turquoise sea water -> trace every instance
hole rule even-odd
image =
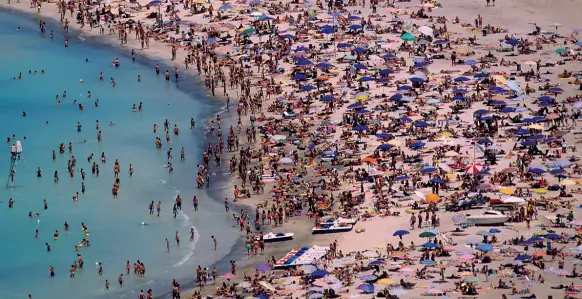
[[[138,63],[132,64],[128,49],[119,49],[69,35],[70,47],[65,49],[63,31],[55,24],[49,24],[49,30],[56,32],[54,40],[40,34],[37,19],[0,10],[0,139],[15,134],[23,146],[23,159],[18,163],[14,188],[4,188],[10,172],[10,143],[0,147],[1,192],[0,199],[0,298],[26,298],[30,293],[36,298],[94,298],[137,297],[132,292],[153,288],[155,296],[168,293],[172,277],[182,282],[192,281],[196,265],[209,266],[228,254],[239,236],[230,226],[232,217],[225,213],[222,204],[195,188],[196,165],[202,149],[208,142],[204,134],[203,119],[212,119],[220,109],[220,105],[206,96],[191,77],[187,77],[182,69],[180,85],[166,83],[163,76],[155,77],[154,62],[145,60],[138,51]],[[170,175],[164,166],[167,162],[165,149],[155,150],[154,122],[162,128],[165,118],[181,127],[181,136],[172,138],[174,173]],[[78,171],[73,179],[67,175],[67,162],[71,157],[70,153],[58,154],[58,144],[73,142],[73,154],[78,160],[76,168],[86,170],[86,193],[75,203],[72,199],[73,194],[81,191],[81,176]],[[142,278],[132,274],[126,277],[123,288],[118,287],[117,278],[124,270],[126,261],[134,262],[138,259],[146,264],[147,276]],[[121,164],[121,187],[118,199],[112,199],[113,167],[116,158]],[[92,175],[87,156],[93,152],[97,162],[104,151],[109,161],[101,166],[100,177]],[[78,253],[82,254],[86,265],[72,280],[67,271]],[[81,221],[88,226],[92,245],[76,252],[74,246],[84,238]],[[184,199],[183,210],[174,220],[171,206],[178,193]],[[161,217],[149,216],[148,203],[162,201]],[[189,242],[188,232],[194,225],[199,234],[198,242]],[[201,212],[193,213],[192,195],[199,195]],[[54,96],[66,90],[68,95],[59,108]],[[213,251],[210,235],[219,235],[219,251]],[[101,123],[103,142],[97,143],[96,119]],[[104,276],[97,276],[95,265],[98,261],[103,263]],[[143,101],[143,112],[132,112],[132,105]],[[186,150],[186,162],[178,162],[182,145]],[[181,244],[178,248],[173,240],[176,231],[180,232]],[[189,130],[190,117],[197,119],[197,129]],[[58,171],[61,179],[58,184],[53,182],[53,171]],[[118,69],[109,65],[118,57],[122,66]],[[136,171],[131,179],[127,173],[130,162]],[[165,238],[171,240],[171,253],[166,253]],[[49,278],[49,265],[54,265],[56,276]],[[72,104],[73,99],[85,106],[85,112]],[[62,234],[56,242],[52,236],[57,228]],[[104,291],[105,278],[111,282],[111,290]],[[113,88],[109,81],[110,76],[115,78],[118,87]],[[42,168],[42,178],[36,178],[36,167]],[[13,209],[8,208],[9,197],[16,201]],[[42,214],[37,218],[29,219],[28,212]],[[66,220],[72,229],[65,233],[63,225]],[[22,71],[23,80],[11,80]],[[48,200],[48,210],[43,210],[43,199]],[[50,243],[52,251],[47,254],[45,242]],[[105,80],[99,81],[99,72],[104,72]],[[99,98],[100,105],[97,109],[92,102]],[[77,133],[77,122],[82,124],[82,131]],[[29,75],[28,70],[38,71],[39,75]],[[52,150],[57,152],[56,161],[52,160]],[[33,237],[37,228],[40,236],[37,240]],[[214,184],[224,171],[218,171]],[[92,100],[86,97],[88,90],[92,93]],[[165,139],[161,128],[157,136]],[[142,79],[141,83],[136,82],[139,73]],[[20,116],[25,110],[27,117]],[[111,120],[116,126],[108,125]]]

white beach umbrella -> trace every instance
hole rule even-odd
[[[417,31],[425,35],[432,36],[434,31],[433,30],[433,29],[427,26],[422,26],[418,28]]]

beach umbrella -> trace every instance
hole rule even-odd
[[[317,89],[318,88],[312,85],[303,85],[305,86],[301,86],[300,90],[303,91],[309,91]]]
[[[352,67],[358,70],[367,70],[368,68],[368,67],[359,63],[356,63],[352,65]]]
[[[528,170],[530,171],[528,172],[540,175],[544,173],[546,173],[546,171],[542,169],[538,168],[532,168]]]
[[[434,178],[430,180],[430,182],[438,184],[445,184],[445,180],[444,182],[441,178]]]
[[[299,46],[294,50],[299,52],[303,51],[304,52],[309,50],[310,49],[302,45]]]
[[[459,82],[466,82],[471,80],[471,79],[467,77],[461,76],[462,77],[458,77],[454,79],[454,81]]]
[[[505,43],[513,46],[520,44],[520,41],[516,39],[509,39],[505,41]]]
[[[417,127],[427,127],[430,125],[426,122],[422,121],[418,121],[414,123],[414,126]]]
[[[412,143],[409,147],[415,149],[419,149],[425,146],[425,143],[421,142],[414,142],[416,143]]]
[[[393,146],[389,144],[382,144],[380,145],[379,145],[377,149],[385,151],[386,150],[388,150],[392,148]]]
[[[349,48],[353,46],[352,44],[348,43],[338,43],[337,47],[340,48]]]
[[[388,75],[393,73],[395,72],[391,69],[383,69],[379,71],[379,74],[382,75]]]
[[[151,1],[147,4],[150,5],[159,5],[163,2],[159,0],[154,0],[152,1]]]
[[[427,26],[422,26],[418,28],[417,31],[425,35],[432,36],[433,36],[434,32],[433,29]]]
[[[378,277],[375,275],[366,275],[362,277],[361,276],[361,280],[366,281],[373,281],[377,279]]]
[[[318,270],[312,272],[311,275],[312,277],[317,278],[323,277],[329,274],[329,272],[325,270],[318,269]]]
[[[416,37],[409,33],[405,33],[400,36],[400,38],[404,41],[415,41],[416,39]]]
[[[380,260],[376,260],[371,262],[367,265],[381,265],[385,264],[385,262]]]
[[[354,126],[352,129],[356,131],[364,131],[368,130],[368,127],[366,126]]]
[[[489,111],[485,109],[480,109],[478,110],[477,110],[473,113],[476,115],[484,115],[488,113],[489,113]]]
[[[478,61],[470,59],[471,60],[467,60],[463,63],[466,65],[475,65],[479,63]],[[469,81],[468,79],[467,81]]]
[[[477,235],[484,236],[491,236],[491,233],[487,231],[480,231],[476,233]]]
[[[416,77],[413,77],[409,78],[410,81],[416,83],[421,83],[425,81],[426,80],[424,80],[421,78]]]
[[[319,28],[320,33],[325,34],[332,34],[334,31],[334,27],[333,27],[329,25],[325,25]]]
[[[493,246],[489,244],[482,243],[475,247],[477,248],[475,249],[486,252],[491,251],[493,250]]]
[[[247,36],[252,35],[255,31],[255,29],[253,28],[249,28],[247,29],[246,29],[241,32],[241,36]]]
[[[544,236],[546,238],[552,240],[558,240],[562,239],[562,236],[554,233],[550,233],[552,234],[548,234]]]
[[[267,271],[271,270],[271,267],[267,264],[257,264],[256,266],[255,264],[255,269],[259,271]]]
[[[558,169],[554,169],[550,171],[551,174],[556,175],[567,173],[567,171],[562,168],[556,168]]]
[[[426,196],[426,201],[430,203],[435,203],[439,202],[440,198],[441,197],[436,194],[430,194]]]
[[[284,34],[279,36],[282,38],[287,39],[295,39],[295,36],[291,34]]]
[[[469,276],[464,278],[464,281],[470,283],[475,283],[480,281],[478,277],[474,276]]]
[[[409,231],[405,230],[399,230],[395,232],[394,231],[393,236],[401,236],[409,234]]]
[[[470,174],[475,174],[481,171],[482,169],[482,165],[478,163],[469,163],[465,168],[465,172],[469,173]]]
[[[471,254],[464,254],[458,257],[461,259],[464,260],[471,260],[475,257]]]
[[[359,77],[358,82],[363,82],[372,81],[375,79],[369,76],[365,76],[360,78]]]
[[[525,254],[521,254],[517,256],[514,260],[520,261],[531,260],[532,258],[532,256]]]
[[[349,105],[348,104],[347,109],[357,109],[362,108],[365,106],[360,103],[354,103]]]
[[[379,280],[375,283],[380,284],[387,285],[395,283],[396,282],[392,279],[388,278],[384,278]]]
[[[334,97],[330,95],[327,95],[323,97],[319,100],[325,102],[330,102],[335,100],[335,98]]]
[[[420,263],[420,264],[425,265],[435,265],[436,263],[435,261],[431,260],[422,260]]]
[[[419,237],[424,238],[431,238],[436,236],[436,234],[431,232],[423,232],[419,234]]]
[[[402,288],[397,288],[389,290],[389,294],[395,296],[400,296],[406,294],[408,291]]]
[[[427,167],[423,169],[422,168],[421,173],[425,174],[432,173],[436,171],[437,171],[437,169],[432,167]]]
[[[431,242],[427,242],[423,244],[420,246],[427,248],[436,248],[437,246],[437,245]]]
[[[497,233],[501,233],[501,231],[499,229],[495,228],[490,228],[489,232],[494,234]]]

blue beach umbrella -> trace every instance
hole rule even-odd
[[[422,245],[420,246],[427,248],[436,248],[437,246],[437,245],[431,242],[427,242]]]
[[[367,70],[368,68],[368,67],[364,65],[359,63],[356,63],[352,65],[352,67],[358,70]]]
[[[368,127],[366,126],[355,126],[354,125],[353,130],[358,131],[364,131],[368,130]]]
[[[430,180],[430,182],[438,184],[445,184],[445,181],[440,178],[434,178]]]
[[[408,235],[409,233],[409,231],[405,230],[399,230],[395,232],[394,231],[393,236],[399,236]]]
[[[520,44],[520,41],[516,39],[509,39],[505,41],[505,43],[513,46]]]
[[[357,109],[362,108],[365,106],[360,103],[354,103],[349,105],[348,104],[347,109]]]
[[[484,252],[491,251],[493,250],[493,246],[489,244],[482,243],[477,246],[476,247],[477,250],[484,251]]]
[[[315,86],[309,85],[303,85],[305,86],[301,86],[300,90],[305,91],[309,91],[317,89]]]
[[[532,258],[532,256],[525,254],[521,254],[517,256],[514,260],[518,261],[522,261],[531,260]]]
[[[348,43],[338,43],[337,47],[340,48],[348,48],[353,46],[352,44]]]
[[[421,142],[415,142],[417,143],[412,143],[410,146],[410,148],[416,149],[417,148],[421,148],[425,146],[425,143]]]
[[[323,277],[329,274],[329,272],[325,270],[321,270],[319,269],[317,270],[312,272],[311,275],[312,277],[316,278]]]
[[[471,80],[471,79],[467,77],[461,76],[462,77],[458,77],[454,79],[454,81],[459,82],[466,82]]]
[[[438,169],[430,167],[427,167],[421,170],[422,175],[423,174],[426,174],[435,172]]]

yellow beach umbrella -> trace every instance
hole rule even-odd
[[[503,84],[506,84],[507,82],[507,81],[503,76],[499,75],[495,75],[494,78],[497,81]]]
[[[544,194],[548,192],[548,189],[544,188],[540,188],[533,190],[535,193],[540,194]]]
[[[514,194],[515,191],[513,189],[509,188],[504,188],[499,190],[499,193],[506,195],[510,195]]]
[[[395,283],[395,281],[389,278],[384,278],[379,280],[375,283],[380,284],[387,285]]]
[[[360,101],[367,100],[369,96],[367,95],[362,95],[364,94],[360,95],[359,95],[355,97],[355,101],[356,100]]]

